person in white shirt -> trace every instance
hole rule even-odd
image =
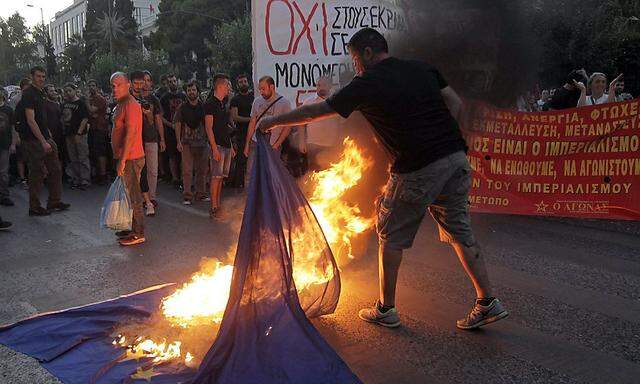
[[[578,81],[575,85],[581,90],[581,95],[578,101],[577,107],[596,105],[607,103],[615,102],[616,100],[615,92],[616,84],[621,80],[622,74],[614,79],[609,86],[609,93],[605,93],[607,83],[607,79],[605,73],[595,72],[589,77],[588,86],[591,91],[591,95],[587,96],[587,87],[582,83]]]
[[[307,154],[310,169],[315,171],[326,169],[330,164],[332,151],[339,143],[339,130],[341,125],[345,119],[339,116],[335,116],[328,119],[310,123],[304,126],[302,152]],[[302,105],[308,105],[318,103],[324,101],[331,95],[332,85],[331,77],[322,76],[316,80],[316,96],[305,101]]]

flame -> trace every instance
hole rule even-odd
[[[344,149],[338,161],[325,170],[312,174],[310,180],[314,189],[309,203],[336,258],[339,267],[353,258],[352,240],[372,226],[374,219],[363,217],[358,206],[344,202],[344,194],[361,180],[365,171],[374,163],[371,159],[365,157],[353,140],[347,137],[344,141]],[[161,307],[164,320],[169,322],[171,326],[185,329],[197,326],[217,324],[221,322],[228,299],[233,272],[233,266],[216,262],[210,270],[205,270],[195,274],[190,280],[172,294],[162,300]],[[293,277],[299,293],[312,286],[326,283],[334,277],[332,263],[324,265],[318,255],[326,251],[326,243],[317,235],[315,226],[305,222],[308,228],[299,228],[285,235],[291,235],[290,251],[293,262]],[[127,348],[127,358],[152,357],[154,362],[161,362],[182,357],[180,340],[169,342],[164,339],[160,342],[144,336],[135,337],[132,342],[127,342],[127,337],[119,335],[112,341],[113,345]],[[197,357],[187,351],[184,357],[185,364],[192,365],[197,361]]]

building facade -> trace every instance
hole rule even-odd
[[[74,0],[73,4],[63,10],[56,13],[55,18],[49,23],[49,31],[54,49],[56,55],[60,55],[64,50],[73,35],[83,36],[86,23],[87,0]],[[161,0],[133,0],[134,10],[133,16],[137,23],[139,32],[141,36],[147,36],[155,30],[155,21],[159,12],[158,7]]]

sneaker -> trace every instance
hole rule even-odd
[[[78,186],[77,184],[77,189],[82,191],[86,191],[89,188],[90,184],[79,184]]]
[[[52,212],[59,212],[68,210],[70,208],[70,204],[64,203],[65,202],[60,202],[54,205],[48,205],[46,209]]]
[[[30,209],[29,210],[29,216],[46,216],[50,215],[50,211],[42,207],[36,207],[38,208]]]
[[[3,231],[8,230],[12,227],[12,223],[7,221],[4,221],[0,220],[0,231]]]
[[[192,205],[192,201],[189,199],[185,198],[183,201],[183,205]]]
[[[13,201],[8,197],[3,197],[5,198],[0,199],[0,205],[5,206],[13,206],[15,205]]]
[[[22,186],[22,187],[24,190],[28,190],[28,183],[26,179],[22,179],[20,182]]]
[[[155,210],[153,204],[149,204],[151,205],[147,205],[146,210],[146,216],[155,216]]]
[[[199,201],[204,202],[209,202],[211,201],[210,197],[206,196],[203,196],[199,198]]]
[[[508,312],[504,308],[498,299],[494,299],[488,306],[483,306],[477,303],[474,306],[466,318],[457,321],[456,324],[459,329],[468,330],[475,329],[480,327],[497,321],[505,318],[508,316]]]
[[[118,237],[121,238],[125,238],[130,236],[132,231],[130,230],[121,230],[123,231],[118,231],[114,234]]]
[[[135,234],[118,240],[119,244],[123,246],[130,246],[140,244],[145,242],[146,240],[144,236],[140,235],[135,235]]]
[[[401,323],[397,311],[395,307],[389,309],[385,312],[380,312],[379,301],[371,308],[361,309],[358,314],[359,318],[365,321],[370,323],[374,323],[385,327],[392,328],[400,327]]]

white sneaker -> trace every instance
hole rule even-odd
[[[155,209],[153,205],[154,204],[148,204],[146,208],[146,216],[155,216]]]
[[[379,302],[376,302],[373,307],[360,310],[358,314],[360,319],[370,323],[374,323],[388,328],[396,328],[400,326],[401,322],[399,318],[398,313],[395,307],[389,309],[385,312],[381,312],[379,308]]]
[[[184,199],[183,201],[183,205],[192,205],[192,201],[189,199]]]
[[[468,330],[475,329],[480,327],[497,321],[505,318],[509,315],[508,311],[504,308],[499,300],[494,298],[489,305],[485,306],[476,303],[466,318],[458,320],[456,324],[459,329]]]

